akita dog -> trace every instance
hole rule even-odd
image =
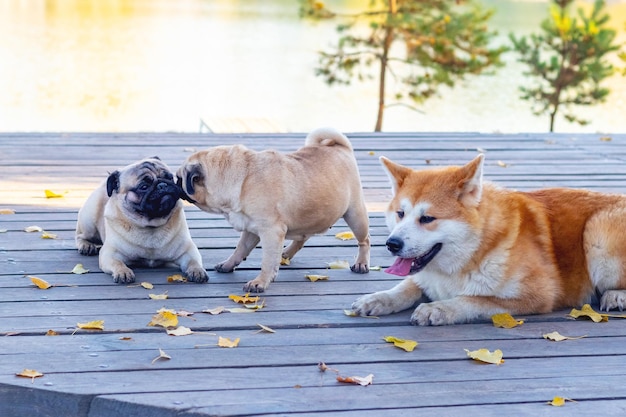
[[[397,164],[383,157],[381,161],[392,182],[393,197],[387,212],[387,224],[391,232],[386,242],[387,248],[397,259],[387,272],[408,277],[391,289],[363,296],[352,304],[353,311],[361,315],[384,315],[411,308],[424,295],[431,301],[419,304],[411,317],[411,323],[418,325],[444,325],[488,318],[495,313],[540,314],[567,307],[575,307],[590,301],[594,293],[601,294],[600,305],[602,310],[623,309],[626,305],[626,196],[563,188],[556,188],[527,192],[508,190],[483,181],[483,154],[464,166],[439,168],[419,171]]]

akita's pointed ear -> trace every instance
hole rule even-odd
[[[459,194],[459,199],[461,203],[467,206],[477,206],[481,201],[483,185],[482,179],[484,155],[480,154],[470,162],[461,168],[461,174],[462,178],[458,185],[460,193]]]
[[[395,195],[397,191],[402,185],[407,176],[412,172],[412,169],[395,163],[383,156],[382,155],[379,159],[391,182],[393,194]]]

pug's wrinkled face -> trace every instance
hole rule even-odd
[[[173,175],[167,166],[156,157],[143,160],[120,171],[112,172],[107,181],[107,192],[110,198],[115,192],[124,197],[124,205],[126,209],[145,219],[167,219],[176,206],[182,194],[181,188],[174,181]]]

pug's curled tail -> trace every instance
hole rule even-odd
[[[310,133],[308,135],[305,142],[305,146],[342,146],[352,150],[352,146],[348,138],[340,132],[334,128],[322,127],[314,130]]]

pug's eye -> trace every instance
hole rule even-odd
[[[422,215],[419,219],[420,224],[427,224],[432,222],[437,219],[436,218],[431,216]]]
[[[153,181],[152,182],[152,178],[148,177],[143,177],[138,187],[141,190],[145,190],[151,186]]]
[[[398,210],[396,213],[399,219],[403,219],[403,218],[405,214],[404,210]]]

